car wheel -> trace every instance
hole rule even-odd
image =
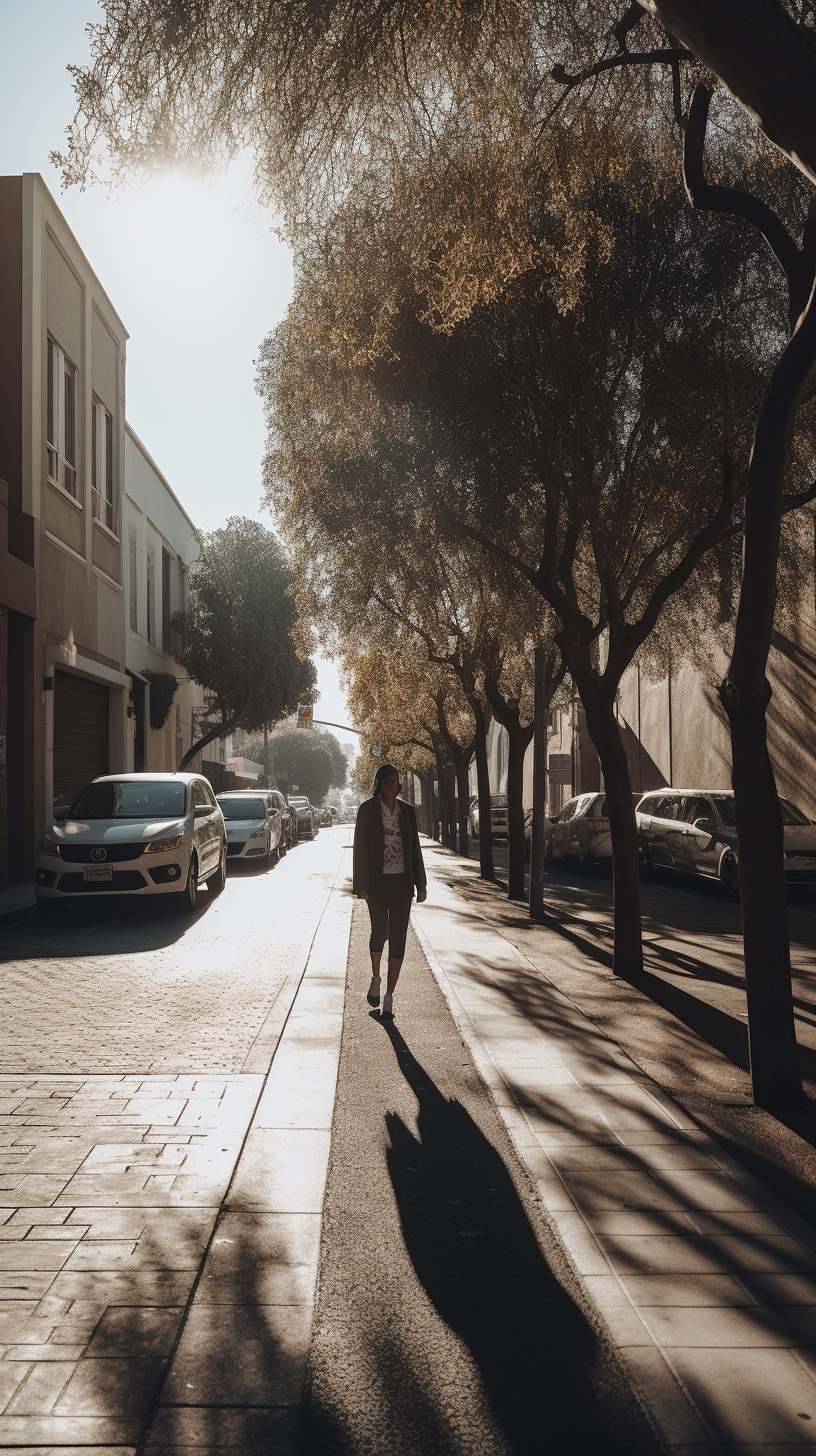
[[[221,852],[218,867],[213,878],[212,891],[214,895],[219,895],[225,887],[227,875],[227,856],[226,845],[222,844]]]
[[[43,920],[52,921],[60,917],[64,907],[61,901],[55,899],[37,898],[36,907],[39,915]]]
[[[183,913],[194,913],[198,903],[198,875],[199,871],[197,854],[193,852],[191,856],[186,884],[183,890],[177,894],[178,909]]]
[[[740,896],[740,889],[738,863],[732,855],[728,855],[721,868],[721,879],[725,895],[731,900],[739,901]]]

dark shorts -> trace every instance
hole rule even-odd
[[[383,889],[380,895],[371,895],[367,902],[371,921],[370,952],[382,952],[387,937],[389,944],[389,958],[404,958],[406,936],[413,894],[413,886],[407,873],[396,875],[383,875]]]

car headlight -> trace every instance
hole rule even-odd
[[[42,836],[39,846],[39,852],[48,855],[60,855],[60,848],[59,844],[50,839],[46,836]]]
[[[184,834],[179,834],[174,836],[149,842],[145,847],[144,853],[171,851],[180,847],[183,843]]]
[[[264,838],[266,834],[265,826],[257,829],[249,836],[251,840],[257,839]]]

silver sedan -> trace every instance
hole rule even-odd
[[[664,789],[645,795],[638,803],[636,813],[642,866],[646,869],[669,869],[719,879],[726,893],[734,899],[739,895],[739,858],[733,791],[670,790]],[[816,886],[816,828],[796,806],[780,797],[784,829],[784,866],[787,885]]]
[[[612,853],[609,821],[605,794],[596,792],[591,792],[574,797],[565,804],[560,813],[550,821],[550,851],[552,858],[564,861],[573,861],[582,869],[588,869],[599,862],[611,860]]]

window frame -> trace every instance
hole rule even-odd
[[[78,408],[78,368],[52,335],[48,332],[46,356],[47,392],[46,405],[46,460],[48,481],[71,497],[77,505],[82,506],[81,480],[77,459],[79,435]]]
[[[92,397],[92,499],[94,520],[116,536],[116,502],[113,435],[113,415],[95,393]]]

